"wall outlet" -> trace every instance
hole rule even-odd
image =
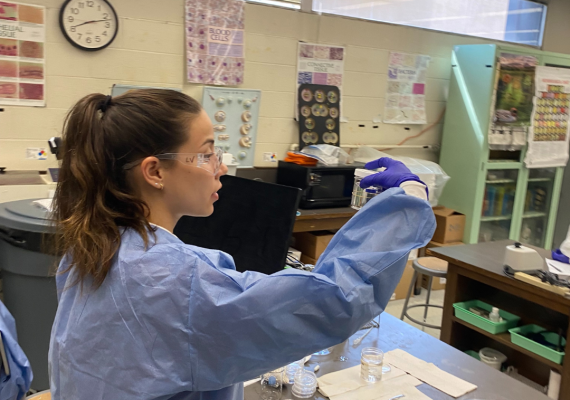
[[[263,161],[266,162],[277,162],[277,157],[276,153],[270,152],[264,152],[263,155]]]

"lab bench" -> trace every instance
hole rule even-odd
[[[308,210],[300,209],[299,211],[301,214],[296,217],[295,223],[293,229],[293,233],[302,232],[329,230],[338,230],[345,224],[355,215],[357,211],[349,207],[342,208],[337,208],[315,209]]]
[[[542,386],[547,386],[551,369],[561,374],[560,400],[570,400],[570,368],[568,356],[570,349],[570,299],[504,275],[503,266],[505,247],[515,242],[506,240],[504,241],[428,249],[427,254],[438,257],[449,263],[443,313],[441,340],[462,351],[471,350],[477,351],[483,347],[491,347],[508,356],[507,364],[515,366],[520,374]],[[513,343],[509,333],[492,334],[458,318],[454,314],[453,303],[477,299],[520,317],[519,326],[535,324],[554,332],[563,331],[566,339],[565,354],[562,364],[558,364]],[[543,249],[535,248],[542,257],[550,258],[550,252]]]
[[[312,370],[318,363],[320,367],[316,375],[321,376],[336,371],[352,367],[360,364],[360,353],[364,347],[378,347],[385,352],[396,349],[401,349],[416,357],[434,364],[441,369],[478,386],[477,390],[460,398],[465,399],[480,399],[529,400],[548,400],[548,397],[502,373],[489,367],[481,362],[384,312],[381,316],[380,329],[374,328],[357,347],[352,346],[354,339],[362,335],[364,331],[359,331],[350,339],[334,347],[329,355],[321,356],[313,356],[307,364]],[[417,388],[433,400],[452,400],[452,397],[426,384],[422,384]],[[245,400],[256,400],[261,398],[261,386],[258,381],[245,388]],[[293,399],[290,385],[284,385],[281,399]],[[312,399],[325,399],[318,391]]]

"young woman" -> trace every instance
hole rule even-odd
[[[69,113],[64,128],[62,165],[55,200],[55,214],[64,254],[57,277],[59,306],[52,332],[50,351],[51,391],[54,399],[76,400],[243,399],[243,381],[343,341],[383,310],[403,272],[409,251],[427,244],[436,225],[429,204],[398,189],[390,189],[370,202],[336,234],[313,273],[288,269],[269,276],[254,272],[238,273],[229,254],[183,244],[172,232],[181,215],[208,216],[213,212],[221,177],[227,170],[221,162],[221,152],[215,148],[212,122],[194,99],[173,90],[138,90],[114,98],[95,93],[80,100]],[[373,178],[387,187],[401,185],[425,198],[425,186],[403,164],[384,159],[373,164],[388,168]]]

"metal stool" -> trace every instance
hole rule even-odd
[[[434,277],[439,278],[445,278],[447,274],[448,263],[447,262],[435,257],[422,257],[413,261],[414,274],[407,294],[401,317],[401,321],[406,317],[413,322],[419,325],[430,328],[441,329],[441,326],[433,325],[426,323],[427,315],[429,307],[443,308],[442,306],[429,304],[433,279]],[[425,275],[429,277],[426,303],[408,306],[409,301],[416,282],[420,274]],[[408,310],[415,307],[424,307],[425,309],[423,323],[413,318],[408,315]]]
[[[26,399],[29,400],[51,400],[51,395],[50,390],[47,390],[43,391],[27,397]]]

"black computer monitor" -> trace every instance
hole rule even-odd
[[[214,204],[214,213],[207,218],[182,217],[173,232],[185,243],[207,248],[220,250],[228,253],[234,258],[237,270],[243,272],[247,270],[270,274],[283,269],[285,262],[301,193],[300,189],[241,178],[233,176],[221,176],[223,186],[219,193],[220,199]]]

